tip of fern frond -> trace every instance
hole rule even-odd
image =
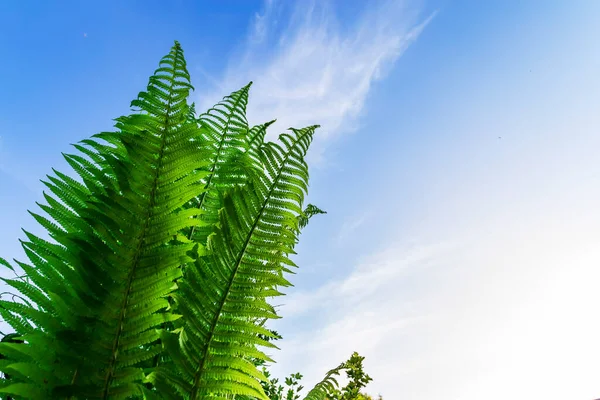
[[[7,260],[6,260],[1,257],[0,258],[0,265],[1,265],[13,271],[14,271],[14,269]]]
[[[303,130],[311,130],[313,131],[321,127],[322,126],[317,124],[315,125],[311,125],[301,129],[300,129],[295,128],[291,127],[287,129],[296,132]]]

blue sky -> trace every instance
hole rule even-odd
[[[0,3],[0,49],[6,60],[0,65],[4,95],[0,97],[0,255],[23,259],[18,242],[21,227],[40,233],[27,211],[42,199],[40,179],[54,168],[68,172],[61,155],[72,143],[112,127],[112,119],[124,113],[175,39],[183,45],[201,110],[253,80],[248,116],[251,125],[278,118],[272,137],[289,126],[322,125],[311,151],[311,201],[329,212],[312,220],[298,248],[300,269],[280,311],[284,318],[274,326],[284,335],[274,372],[281,376],[301,370],[309,386],[355,350],[366,356],[366,369],[374,379],[368,389],[389,399],[425,400],[440,397],[465,400],[599,398],[600,377],[596,283],[600,277],[600,164],[598,160],[600,121],[600,3],[589,1],[372,1],[367,9],[363,1],[216,1],[61,2],[7,1]]]

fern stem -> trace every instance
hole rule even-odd
[[[114,374],[114,368],[117,357],[117,351],[121,337],[128,304],[129,303],[133,280],[137,268],[144,243],[147,230],[152,219],[152,213],[155,203],[155,199],[159,176],[164,157],[164,153],[167,142],[167,136],[168,132],[165,128],[162,135],[161,147],[159,151],[158,164],[154,174],[154,178],[149,198],[148,211],[135,254],[134,262],[128,277],[127,288],[122,305],[116,334],[113,343],[111,360],[105,378],[103,393],[103,400],[107,400],[109,395],[109,390]],[[172,96],[170,98],[166,108],[164,126],[169,127],[169,115],[172,105]],[[171,80],[170,93],[174,89],[175,79]]]

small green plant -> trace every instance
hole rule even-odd
[[[364,373],[362,364],[364,359],[358,353],[354,352],[350,359],[329,373],[327,378],[313,389],[307,398],[323,398],[329,400],[374,400],[371,396],[364,394],[361,390],[372,380],[368,375]],[[279,379],[273,378],[269,379],[270,375],[269,371],[263,366],[263,372],[268,379],[263,385],[266,395],[272,400],[296,400],[301,398],[300,393],[304,387],[299,383],[303,376],[299,373],[291,374],[285,381],[285,387],[279,383]],[[340,390],[336,388],[337,382],[335,378],[341,370],[345,370],[349,383]],[[378,400],[383,400],[380,395]]]
[[[38,204],[44,214],[30,213],[49,233],[50,241],[25,232],[27,240],[21,243],[30,262],[16,261],[16,267],[0,258],[4,267],[23,274],[3,281],[24,297],[0,301],[0,315],[15,330],[13,340],[0,342],[0,370],[5,376],[0,382],[0,393],[15,399],[269,399],[268,377],[257,368],[257,362],[272,361],[261,349],[276,347],[268,340],[277,336],[263,326],[266,320],[279,318],[269,299],[282,295],[280,288],[291,286],[284,275],[296,266],[290,259],[302,228],[321,209],[303,205],[308,186],[308,166],[304,160],[317,125],[284,132],[275,143],[264,141],[269,122],[249,128],[245,115],[250,83],[199,116],[187,101],[192,87],[181,47],[177,42],[133,103],[134,113],[116,119],[116,131],[99,133],[74,145],[77,153],[65,155],[77,178],[56,171],[45,180],[45,204]],[[325,399],[336,387],[330,375],[304,398]],[[299,374],[285,382],[297,390]]]
[[[370,397],[360,391],[373,379],[363,371],[363,365],[364,357],[360,356],[358,353],[354,352],[349,360],[343,365],[349,382],[342,390],[334,389],[328,395],[328,400],[366,400]]]

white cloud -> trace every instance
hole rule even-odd
[[[380,251],[351,266],[351,273],[340,281],[327,283],[313,290],[299,290],[285,297],[281,313],[285,318],[273,325],[284,335],[273,371],[280,377],[299,370],[305,374],[305,382],[309,387],[321,379],[325,372],[347,358],[354,350],[366,357],[365,369],[374,379],[367,389],[391,399],[401,394],[408,399],[440,398],[475,399],[484,395],[491,400],[511,398],[592,398],[600,348],[597,343],[600,322],[596,317],[595,285],[600,277],[597,266],[600,255],[597,245],[600,234],[586,219],[574,219],[564,224],[564,215],[556,215],[555,219],[521,216],[501,221],[481,221],[491,234],[457,234],[453,242],[406,248],[403,239],[392,240]],[[298,328],[309,322],[310,328]],[[565,382],[579,382],[577,387]],[[557,221],[563,221],[557,231]]]
[[[281,21],[284,5],[281,1],[266,1],[264,12],[256,15],[245,48],[231,60],[230,66],[214,93],[202,97],[198,103],[203,111],[229,92],[239,89],[249,81],[254,81],[247,113],[251,124],[260,123],[277,118],[277,122],[270,129],[269,134],[272,138],[291,126],[300,127],[315,124],[321,125],[312,154],[313,159],[319,159],[323,149],[323,140],[333,137],[341,132],[354,130],[365,105],[365,100],[374,81],[381,79],[407,47],[415,40],[431,18],[421,21],[417,9],[399,1],[372,3],[365,9],[364,16],[346,29],[342,29],[340,22],[336,20],[335,12],[327,2],[299,2],[285,27],[281,30]],[[224,86],[228,92],[223,93]]]
[[[319,321],[314,325],[322,327],[315,330],[296,330],[284,334],[286,340],[281,343],[281,352],[277,352],[278,364],[273,366],[273,371],[281,376],[294,372],[290,368],[301,371],[305,374],[305,380],[309,387],[321,379],[325,372],[348,358],[354,350],[367,357],[366,370],[377,382],[376,388],[388,389],[387,399],[392,397],[388,387],[391,381],[386,374],[386,369],[395,364],[394,373],[400,372],[416,360],[402,355],[406,348],[405,338],[416,331],[425,333],[438,316],[417,298],[412,290],[403,286],[414,280],[415,273],[425,278],[430,270],[446,267],[447,257],[458,245],[449,243],[409,248],[404,247],[397,242],[392,242],[381,251],[360,261],[346,278],[338,282],[327,283],[314,291],[298,291],[286,297],[282,313],[285,317],[285,327],[298,326],[307,314]],[[388,362],[395,357],[403,360],[402,365]],[[414,283],[422,288],[428,283],[418,281]]]
[[[262,43],[266,40],[267,36],[270,32],[271,26],[275,25],[276,21],[273,20],[275,7],[274,6],[274,0],[266,0],[265,2],[264,9],[262,13],[257,12],[254,16],[251,33],[248,42],[251,44],[256,45]]]

